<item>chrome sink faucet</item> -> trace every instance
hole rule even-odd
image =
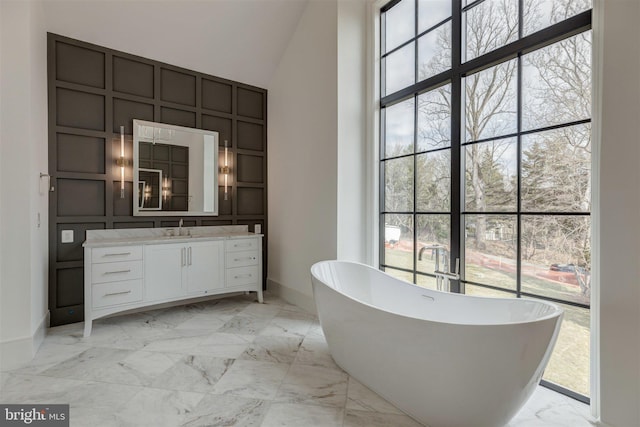
[[[184,219],[180,218],[178,226],[178,235],[181,236],[182,234],[183,220]]]

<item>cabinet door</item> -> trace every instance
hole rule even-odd
[[[189,293],[205,293],[209,290],[219,289],[224,288],[224,241],[194,242],[189,244],[188,253],[188,273],[187,288]]]
[[[183,285],[183,278],[186,269],[184,266],[187,260],[187,252],[185,246],[181,244],[161,244],[159,245],[149,245],[145,246],[144,258],[144,266],[145,300],[152,301],[173,298],[184,294]]]

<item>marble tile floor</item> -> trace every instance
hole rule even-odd
[[[144,426],[182,426],[403,427],[420,426],[416,422],[342,371],[331,358],[317,318],[277,298],[266,295],[265,304],[256,303],[253,296],[240,296],[114,317],[95,321],[91,337],[82,338],[82,323],[52,328],[34,359],[22,368],[0,373],[0,403],[70,403],[70,422],[73,427]],[[530,401],[507,427],[587,427],[591,425],[587,406],[540,386]]]

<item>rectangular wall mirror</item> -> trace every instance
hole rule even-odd
[[[195,216],[218,215],[218,132],[183,127],[134,119],[133,124],[134,147],[133,156],[134,187],[133,196],[133,215],[138,216]]]

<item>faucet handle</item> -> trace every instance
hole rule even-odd
[[[434,270],[434,275],[439,276],[450,279],[451,280],[460,280],[460,259],[456,258],[455,266],[455,270],[451,272],[438,270],[438,269]]]

